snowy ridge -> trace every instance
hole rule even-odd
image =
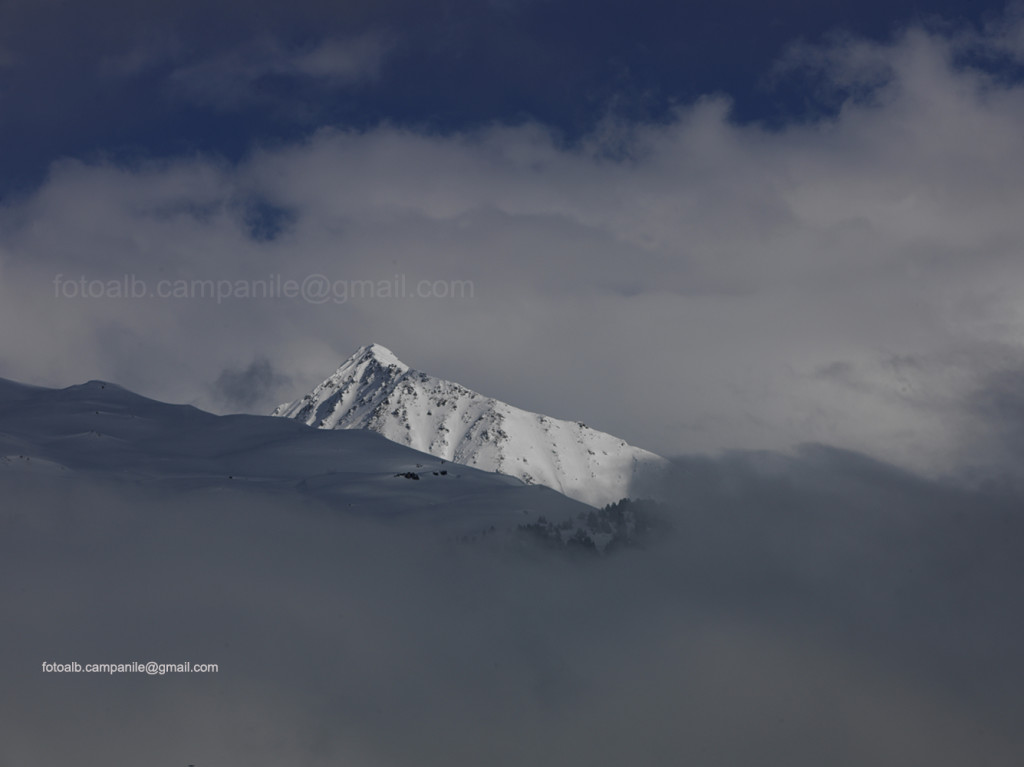
[[[409,368],[389,350],[375,343],[359,348],[336,372],[301,399],[280,405],[271,415],[295,419],[320,429],[368,429],[391,440],[442,459],[519,478],[526,483],[543,485],[590,505],[600,507],[629,496],[638,479],[666,462],[659,456],[580,423],[561,420],[522,410],[451,382]]]
[[[34,387],[0,379],[0,488],[17,481],[122,483],[131,488],[156,487],[162,493],[183,493],[183,497],[252,492],[279,501],[284,508],[308,498],[343,512],[385,520],[401,519],[450,536],[477,536],[491,528],[506,533],[542,518],[565,526],[588,512],[587,507],[543,486],[528,487],[515,478],[455,465],[398,444],[368,430],[316,430],[294,420],[250,415],[217,416],[186,405],[174,405],[148,399],[109,382],[94,381],[61,389]]]

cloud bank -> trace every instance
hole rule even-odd
[[[180,764],[555,765],[675,764],[689,760],[718,765],[776,764],[905,765],[1017,764],[1024,750],[1021,734],[1022,633],[1019,495],[938,485],[861,456],[818,449],[794,458],[761,453],[681,461],[667,481],[676,497],[668,512],[675,532],[648,547],[597,560],[564,559],[545,551],[434,541],[420,528],[347,516],[284,492],[271,496],[228,488],[188,493],[5,474],[0,519],[0,594],[11,628],[0,639],[0,760],[26,765],[72,763],[86,767],[164,760]],[[219,663],[218,674],[147,676],[43,673],[42,662],[121,663]]]

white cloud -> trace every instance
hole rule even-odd
[[[707,98],[680,110],[667,125],[608,124],[578,146],[565,148],[540,125],[496,126],[468,134],[429,135],[384,127],[359,133],[324,129],[300,144],[258,151],[237,167],[199,157],[141,167],[58,165],[36,195],[3,211],[3,323],[24,329],[3,346],[0,375],[53,383],[103,376],[155,396],[213,406],[205,394],[224,369],[243,369],[263,355],[295,382],[297,396],[362,342],[383,342],[412,364],[530,408],[584,421],[661,452],[783,446],[808,439],[835,442],[920,466],[939,464],[954,448],[960,429],[929,403],[959,403],[979,382],[970,348],[1018,349],[1024,325],[1019,285],[1024,284],[1024,182],[1017,170],[1024,157],[1024,89],[954,65],[959,36],[912,30],[888,46],[844,41],[800,58],[836,89],[862,83],[834,117],[772,129],[730,121],[728,101]],[[152,282],[163,277],[242,279],[322,273],[334,279],[472,279],[472,300],[381,300],[311,306],[298,301],[105,301],[54,299],[53,275],[116,276],[128,271]],[[373,56],[325,46],[315,51],[226,59],[195,75],[223,91],[272,71],[346,77],[373,72]],[[277,238],[252,239],[249,229],[261,206],[287,211],[287,225]],[[929,359],[927,380],[893,368],[899,358]],[[819,375],[838,362],[845,376]]]
[[[1018,0],[1008,4],[1004,15],[989,22],[986,31],[986,37],[993,42],[996,49],[1020,61],[1024,59],[1024,4]],[[984,51],[987,40],[984,38],[978,42],[980,48]]]
[[[97,66],[100,75],[118,78],[139,76],[158,66],[174,62],[183,54],[184,47],[179,40],[167,32],[162,31],[158,33],[151,33],[137,40],[124,51],[109,54],[101,58]]]
[[[168,78],[172,88],[179,95],[222,109],[231,109],[254,100],[265,98],[259,91],[260,80],[270,76],[308,78],[336,86],[346,86],[375,79],[393,43],[384,35],[368,33],[357,37],[342,40],[328,39],[308,47],[290,47],[270,38],[240,46],[208,59],[176,69]]]
[[[283,63],[278,65],[283,72],[350,81],[376,77],[379,73],[382,60],[390,46],[380,37],[371,35],[345,41],[328,40],[309,50],[297,53]]]

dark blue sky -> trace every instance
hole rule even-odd
[[[0,12],[0,194],[29,190],[41,180],[51,162],[61,157],[133,159],[204,152],[236,159],[255,145],[292,140],[324,125],[366,127],[384,121],[421,130],[447,132],[494,122],[540,121],[570,142],[608,114],[647,121],[662,118],[671,107],[713,92],[730,95],[736,120],[787,121],[828,106],[803,91],[798,80],[771,78],[772,67],[793,43],[819,41],[840,31],[884,41],[909,24],[950,22],[979,26],[1003,10],[1003,2],[948,0],[891,0],[759,3],[715,0],[688,2],[497,0],[490,2],[329,2],[243,3],[25,2],[2,0]],[[373,77],[347,80],[307,76],[260,65],[271,49],[284,58],[315,50],[324,40],[376,39],[382,49]],[[249,74],[220,88],[202,91],[212,66],[240,68]]]

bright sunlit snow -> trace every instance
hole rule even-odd
[[[272,415],[292,418],[321,429],[368,429],[404,445],[456,463],[516,477],[527,483],[544,485],[587,504],[600,507],[630,496],[639,483],[667,464],[661,457],[577,422],[556,419],[522,410],[456,384],[409,368],[388,349],[377,344],[363,346],[308,395],[278,407]]]

